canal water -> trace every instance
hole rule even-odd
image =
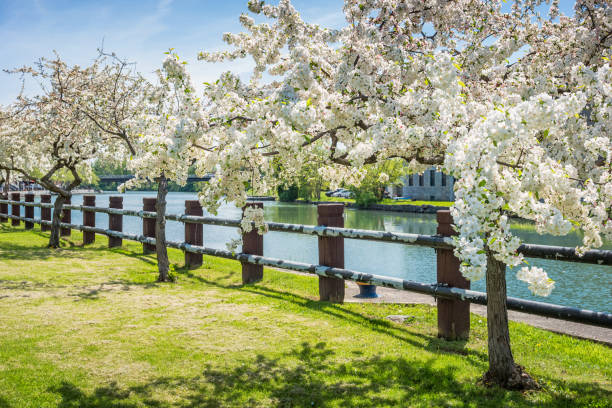
[[[550,297],[532,296],[524,282],[516,280],[512,271],[508,269],[508,288],[509,296],[612,313],[612,267],[605,266],[536,259],[527,259],[530,265],[542,267],[557,284]],[[436,263],[434,249],[402,244],[345,239],[345,267],[358,271],[428,283],[436,282]],[[426,234],[436,234],[436,224],[435,214],[419,214],[347,209],[345,211],[345,227],[350,228]],[[264,256],[318,264],[317,236],[277,232],[270,232],[264,235]],[[264,202],[265,217],[267,221],[312,225],[317,223],[317,207],[312,205],[272,202]],[[581,234],[575,233],[561,237],[539,235],[527,221],[513,221],[513,231],[527,243],[567,246],[575,246],[581,242]],[[227,241],[238,237],[237,228],[204,225],[204,246],[226,250]],[[184,201],[198,199],[195,193],[168,193],[167,213],[184,214]],[[124,195],[124,209],[142,210],[143,197],[155,197],[155,192],[129,192]],[[180,222],[167,221],[167,239],[177,241],[184,241],[184,227]],[[142,220],[137,217],[123,217],[124,232],[142,233]],[[235,219],[240,218],[241,210],[232,205],[222,205],[217,217]],[[108,207],[108,197],[118,193],[103,193],[96,196],[96,206]],[[96,225],[106,228],[108,224],[107,214],[97,213]],[[472,290],[485,291],[485,281],[472,282]],[[73,223],[82,223],[82,214],[74,210],[72,216]],[[82,195],[74,195],[73,204],[82,205]],[[612,250],[612,245],[608,242],[604,248]]]

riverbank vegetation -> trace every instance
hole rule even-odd
[[[101,180],[99,177],[113,175],[132,175],[132,172],[127,167],[126,160],[119,163],[96,161],[92,166],[92,171],[94,175],[89,183],[82,183],[84,187],[102,191],[117,191],[122,182],[110,182]],[[202,188],[202,182],[187,182],[183,186],[173,181],[168,181],[168,192],[199,192]],[[131,188],[132,191],[157,191],[157,183],[153,181],[146,181],[139,185]],[[194,168],[188,174],[195,174]]]
[[[390,205],[402,205],[423,206],[427,205],[431,206],[444,207],[448,207],[452,206],[453,202],[449,201],[435,201],[415,200],[411,200],[401,199],[397,200],[386,198],[382,200],[377,204]],[[320,201],[337,202],[351,203],[355,203],[355,199],[351,198],[330,197],[322,196]]]
[[[107,238],[98,235],[96,245],[82,247],[81,234],[74,232],[69,240],[62,239],[60,250],[46,248],[46,234],[1,225],[0,236],[0,407],[119,407],[164,406],[172,407],[215,406],[377,407],[392,406],[478,406],[605,407],[612,396],[612,350],[606,346],[547,332],[522,324],[509,322],[516,358],[542,386],[541,390],[522,393],[477,385],[478,380],[487,366],[486,319],[473,315],[469,342],[447,342],[436,337],[436,309],[425,305],[333,304],[317,301],[317,278],[266,269],[263,282],[242,286],[239,263],[205,256],[202,268],[185,270],[181,251],[168,250],[176,284],[156,284],[155,255],[142,255],[141,245],[124,241],[123,248],[107,249]],[[392,323],[384,318],[395,313],[410,316],[404,324]]]
[[[348,186],[353,198],[331,197],[321,191],[325,187],[329,188],[329,183],[324,180],[318,172],[318,166],[311,165],[303,167],[293,184],[277,186],[277,196],[280,202],[293,202],[298,200],[309,201],[353,202],[360,208],[366,209],[375,204],[389,204],[395,200],[385,199],[385,191],[387,187],[401,185],[403,176],[407,175],[407,167],[404,162],[398,159],[392,159],[378,164],[371,164],[364,167],[364,176],[358,186]]]

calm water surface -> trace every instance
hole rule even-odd
[[[528,259],[530,265],[543,267],[556,283],[556,288],[548,298],[532,296],[525,283],[515,279],[512,271],[508,269],[508,291],[510,296],[607,312],[612,312],[612,267],[536,259]],[[345,265],[348,269],[428,283],[435,282],[436,271],[435,252],[429,248],[399,244],[345,239]],[[419,214],[347,209],[345,211],[345,227],[350,228],[429,234],[436,234],[435,214]],[[279,232],[270,232],[264,235],[264,255],[272,257],[311,263],[318,263],[317,237]],[[264,202],[265,218],[269,221],[313,225],[317,223],[316,207],[311,205],[271,202]],[[525,242],[552,245],[575,246],[581,242],[581,236],[575,233],[562,237],[538,235],[526,222],[515,221],[515,232]],[[228,241],[238,236],[236,228],[204,225],[204,246],[225,249]],[[168,198],[167,213],[184,214],[184,201],[198,198],[194,193],[169,193]],[[124,209],[142,210],[142,197],[156,197],[154,192],[129,192],[124,195]],[[182,223],[167,221],[167,239],[177,241],[184,241],[184,229]],[[124,217],[124,232],[142,233],[142,220],[136,217]],[[222,205],[217,217],[239,219],[241,211],[233,205]],[[117,193],[97,194],[97,206],[108,206],[108,197]],[[108,219],[106,214],[97,213],[96,224],[101,227],[107,227]],[[483,280],[472,283],[472,289],[485,292],[485,284]],[[82,223],[82,214],[73,210],[72,223]],[[82,196],[74,195],[73,204],[82,204]],[[604,248],[612,249],[608,242]]]

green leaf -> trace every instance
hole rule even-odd
[[[486,184],[486,180],[481,180],[479,184],[477,185],[480,187],[484,187]]]

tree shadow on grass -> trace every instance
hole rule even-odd
[[[55,257],[81,259],[90,259],[95,256],[103,256],[102,252],[97,254],[93,251],[89,251],[84,247],[78,245],[71,239],[61,238],[61,248],[49,248],[47,244],[35,243],[24,245],[9,241],[3,241],[0,250],[1,258],[9,260],[44,260]],[[0,234],[7,233],[24,232],[24,229],[11,228],[0,225]],[[31,230],[30,232],[43,238],[48,239],[48,233],[43,233],[36,230]]]
[[[526,394],[478,386],[467,380],[463,382],[457,381],[455,372],[459,367],[438,365],[435,357],[416,361],[378,355],[348,359],[337,355],[323,343],[312,344],[305,342],[288,353],[279,353],[272,356],[260,354],[238,362],[231,367],[219,367],[209,364],[203,367],[201,374],[194,376],[169,376],[156,378],[149,382],[125,388],[113,382],[89,393],[66,381],[47,389],[61,398],[59,408],[84,407],[94,408],[109,407],[131,408],[139,406],[184,408],[205,407],[323,407],[332,405],[346,407],[427,406],[456,406],[501,407],[505,406],[548,407],[587,406],[607,400],[608,392],[594,384],[582,383],[564,384],[564,394],[547,393],[543,401],[531,402]]]
[[[84,287],[82,291],[74,293],[71,293],[68,295],[77,297],[76,301],[85,300],[95,300],[99,299],[102,293],[108,293],[122,291],[127,291],[131,290],[131,285],[121,281],[111,281],[109,282],[105,282],[100,284],[96,287]]]
[[[46,260],[50,258],[56,257],[76,259],[92,259],[91,253],[86,254],[77,247],[65,247],[58,249],[48,248],[46,245],[42,246],[34,244],[35,245],[23,245],[7,242],[3,242],[0,251],[0,257],[6,260],[24,260],[28,261],[33,260]]]
[[[148,264],[157,266],[157,260],[151,257],[156,253],[149,254],[141,253],[134,252],[126,248],[120,247],[116,247],[109,249],[113,252],[128,257],[137,259],[140,261]]]
[[[80,242],[65,237],[61,239],[61,248],[50,248],[45,244],[40,244],[24,245],[13,243],[9,241],[3,242],[0,248],[0,255],[3,259],[12,260],[45,260],[56,257],[60,258],[79,259],[91,259],[104,256],[104,251],[98,251],[102,248],[86,245]],[[135,252],[124,247],[117,247],[113,248],[103,248],[117,254],[136,259],[150,265],[157,265],[156,260],[149,255]],[[0,224],[0,234],[7,233],[24,232],[25,230]],[[37,230],[31,230],[30,232],[43,238],[48,239],[48,233]]]
[[[410,329],[410,325],[399,325],[384,319],[367,316],[330,302],[314,300],[310,298],[298,295],[292,292],[277,290],[257,284],[240,285],[219,283],[225,279],[212,281],[193,273],[188,268],[177,268],[177,272],[203,283],[223,289],[237,290],[271,298],[282,302],[286,302],[339,319],[357,324],[366,329],[389,336],[431,352],[457,354],[463,355],[472,365],[480,366],[482,370],[486,370],[488,358],[487,354],[466,347],[467,341],[449,341],[433,336],[420,333]],[[234,275],[229,273],[226,278]]]
[[[0,408],[11,408],[11,406],[8,402],[7,400],[0,396]]]

